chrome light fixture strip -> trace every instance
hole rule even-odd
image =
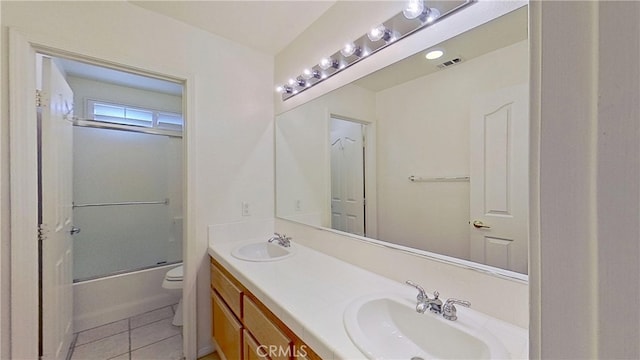
[[[283,101],[292,97],[321,82],[355,64],[365,58],[418,31],[428,27],[468,5],[472,4],[475,0],[445,1],[432,1],[423,4],[426,10],[423,16],[419,16],[413,19],[406,18],[402,11],[378,26],[372,26],[375,28],[384,27],[388,33],[377,40],[373,41],[367,33],[347,45],[347,48],[337,51],[300,75],[293,77],[287,82],[277,87],[277,91],[281,92]],[[435,11],[436,17],[431,17],[428,11]],[[417,1],[411,0],[410,3]]]

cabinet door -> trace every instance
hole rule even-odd
[[[222,300],[216,293],[212,291],[213,332],[213,336],[218,346],[218,351],[224,354],[224,357],[229,360],[241,359],[242,325],[235,317]]]
[[[249,333],[246,329],[243,332],[243,360],[264,360],[266,357],[266,352],[261,349],[258,344]]]
[[[256,304],[247,297],[244,297],[243,301],[244,307],[244,324],[251,333],[260,344],[265,345],[270,358],[276,360],[289,360],[292,354],[291,341],[259,308]]]

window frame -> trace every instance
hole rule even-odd
[[[88,117],[82,121],[94,122],[119,128],[124,127],[129,127],[143,131],[147,130],[177,132],[182,133],[184,126],[184,119],[182,114],[170,111],[151,108],[147,108],[143,106],[125,104],[89,98],[85,100],[85,113]],[[94,110],[96,105],[108,106],[121,108],[124,110],[125,118],[112,117],[115,121],[110,121],[107,119],[97,119]],[[135,111],[148,112],[152,113],[152,119],[148,127],[143,120],[131,119],[126,117],[127,110]],[[181,121],[180,125],[163,122],[166,125],[160,125],[159,119],[161,114],[172,117],[179,117]],[[124,121],[117,121],[117,119],[121,119]],[[104,116],[108,118],[105,114]]]

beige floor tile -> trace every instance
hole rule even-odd
[[[131,349],[134,350],[151,344],[156,342],[176,335],[180,335],[182,329],[181,327],[172,325],[172,317],[171,317],[146,325],[131,330]]]
[[[76,346],[82,345],[100,339],[123,332],[128,330],[128,319],[122,320],[91,329],[83,331],[78,333],[78,337],[76,342]]]
[[[109,359],[128,352],[129,350],[129,333],[127,332],[117,334],[99,340],[75,347],[71,359],[74,360],[94,360]]]
[[[108,359],[110,360],[130,360],[130,353],[128,352],[127,353]]]
[[[136,350],[131,353],[131,360],[178,360],[182,358],[182,335],[176,335],[169,338],[152,344]]]
[[[148,312],[130,318],[131,324],[130,324],[132,329],[137,328],[141,326],[149,324],[159,320],[168,318],[173,317],[173,311],[170,305],[162,308]]]

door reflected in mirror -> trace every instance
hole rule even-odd
[[[365,125],[352,121],[331,117],[330,121],[331,125],[329,141],[330,151],[331,201],[331,228],[357,235],[366,236],[365,210],[366,206],[365,199],[365,146],[366,142],[364,129]]]
[[[515,11],[414,55],[276,117],[276,213],[278,217],[318,227],[328,228],[384,241],[420,251],[433,253],[526,274],[528,254],[528,168],[529,164],[528,61],[527,6]],[[424,55],[435,48],[445,53],[439,59],[427,59]]]

